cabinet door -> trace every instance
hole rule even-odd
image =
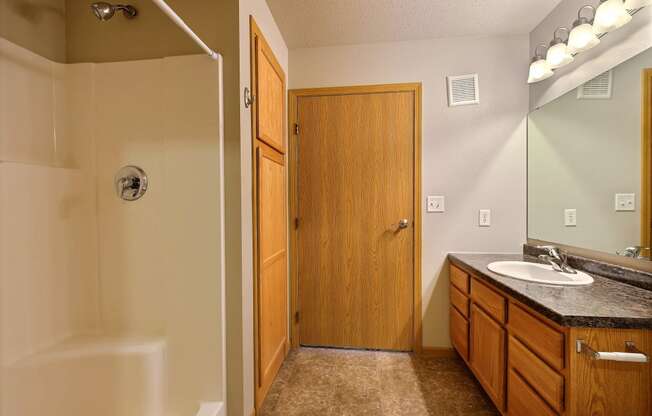
[[[652,363],[625,362],[594,360],[586,353],[578,353],[573,350],[569,356],[570,384],[570,405],[567,414],[575,416],[608,416],[612,415],[635,416],[652,415]],[[652,355],[652,331],[642,330],[588,328],[572,328],[570,334],[571,344],[574,348],[577,340],[582,340],[596,351],[615,352],[627,352],[625,342],[633,342],[637,349],[648,356]]]
[[[468,360],[468,349],[469,327],[468,321],[463,317],[455,307],[451,306],[450,309],[450,334],[453,345],[461,356],[466,360]]]
[[[505,330],[480,308],[473,304],[471,308],[471,336],[470,365],[485,390],[499,409],[504,410],[505,382]]]
[[[262,402],[284,359],[288,348],[288,330],[287,307],[288,303],[286,205],[285,172],[283,157],[274,150],[261,145],[257,150],[257,254],[257,303],[258,387],[259,393],[257,397]]]
[[[254,64],[253,73],[253,89],[255,96],[253,116],[253,128],[255,137],[281,152],[285,153],[284,129],[283,129],[285,117],[284,111],[285,105],[285,75],[280,65],[276,59],[271,49],[255,24],[252,19],[252,47]]]

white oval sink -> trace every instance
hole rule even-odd
[[[488,264],[488,269],[495,273],[516,279],[545,284],[561,285],[570,286],[587,285],[593,283],[593,278],[589,275],[583,272],[579,271],[575,274],[557,272],[549,265],[517,261],[500,261]]]

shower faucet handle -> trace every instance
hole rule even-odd
[[[115,184],[118,197],[127,201],[133,201],[142,197],[146,192],[148,185],[148,180],[146,174],[141,168],[134,166],[125,166],[119,170],[115,177]]]

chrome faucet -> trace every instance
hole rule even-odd
[[[650,248],[646,248],[639,246],[632,246],[626,248],[622,251],[618,251],[617,254],[624,257],[628,257],[638,259],[648,259],[648,257],[642,255],[643,250],[650,250]]]
[[[550,264],[555,271],[563,273],[576,274],[577,271],[568,265],[567,261],[568,257],[568,253],[564,250],[558,248],[554,246],[540,246],[536,248],[546,250],[548,254],[543,254],[538,256],[540,260],[544,261]]]

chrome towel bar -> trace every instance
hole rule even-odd
[[[637,349],[634,342],[629,341],[625,342],[625,346],[626,352],[601,352],[593,350],[584,340],[576,340],[576,349],[577,353],[584,353],[594,360],[617,361],[624,362],[649,363],[649,357],[644,353]]]

